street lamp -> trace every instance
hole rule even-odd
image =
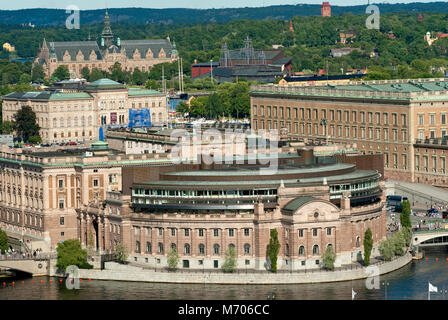
[[[210,67],[211,67],[210,71],[211,69],[210,74],[211,80],[211,84],[213,84],[213,78],[212,71],[213,73],[212,61],[213,61],[211,58],[210,63]]]
[[[385,300],[387,300],[387,287],[391,284],[389,282],[385,281],[384,280],[383,284],[385,287]]]

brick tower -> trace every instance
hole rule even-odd
[[[331,17],[331,4],[330,6],[329,2],[323,2],[321,6],[321,16],[324,17]]]

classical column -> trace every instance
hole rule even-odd
[[[107,252],[111,252],[112,248],[111,249],[110,238],[110,225],[109,220],[110,219],[106,218],[104,220],[104,247]]]

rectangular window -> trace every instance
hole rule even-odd
[[[199,237],[203,237],[204,235],[204,229],[199,229],[198,231],[198,235]]]
[[[304,235],[304,230],[303,229],[299,229],[299,237],[303,237]]]
[[[176,234],[176,229],[175,228],[171,228],[171,236],[175,236]]]
[[[65,221],[64,217],[60,217],[60,225],[64,225]]]
[[[214,232],[214,236],[217,237],[219,236],[219,229],[214,229],[213,232]]]
[[[163,228],[158,228],[158,232],[159,236],[163,236]]]
[[[229,237],[234,237],[234,229],[229,229]]]
[[[441,115],[441,124],[446,124],[446,115],[447,114],[443,113]]]
[[[59,209],[64,209],[64,200],[59,200]]]
[[[423,114],[419,114],[418,117],[418,124],[420,125],[424,125],[424,116]]]
[[[184,232],[184,234],[187,238],[189,235],[189,229],[185,229]]]
[[[386,125],[390,124],[388,122],[389,119],[388,118],[388,113],[383,113],[384,119],[384,124]]]
[[[249,236],[249,235],[250,230],[249,232],[250,229],[246,229],[248,228],[244,229],[244,234],[245,236]]]
[[[430,114],[430,125],[434,125],[435,123],[435,114]]]
[[[352,111],[352,120],[355,124],[357,121],[357,112],[356,111]]]
[[[327,228],[327,235],[331,235],[332,233],[332,228],[328,227],[330,228]]]
[[[64,186],[64,180],[60,179],[58,181],[58,188],[63,188]]]
[[[314,237],[316,237],[318,232],[318,229],[317,228],[313,228],[312,231]]]
[[[98,187],[99,183],[98,179],[94,179],[93,181],[93,185],[94,187]]]

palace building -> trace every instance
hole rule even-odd
[[[124,126],[129,123],[129,110],[148,109],[153,124],[161,124],[167,122],[167,104],[165,95],[161,92],[147,89],[133,88],[126,88],[123,84],[107,79],[101,79],[94,82],[80,86],[75,89],[32,92],[14,92],[1,97],[3,101],[2,120],[12,121],[16,112],[24,106],[30,106],[36,114],[37,123],[41,128],[40,133],[43,143],[57,143],[73,141],[78,142],[90,142],[98,140],[100,128],[117,125]]]
[[[72,78],[80,78],[82,68],[87,67],[91,72],[94,67],[108,72],[115,63],[120,63],[123,70],[132,72],[136,68],[143,72],[149,71],[153,65],[161,63],[177,61],[178,57],[178,53],[175,43],[172,44],[169,38],[165,39],[139,40],[122,40],[118,37],[115,37],[110,26],[109,16],[106,10],[104,28],[98,40],[94,41],[48,42],[44,39],[36,57],[33,63],[42,65],[47,76],[50,77],[57,68],[62,65],[67,66]]]
[[[339,143],[356,143],[359,150],[366,154],[384,154],[385,177],[403,181],[445,185],[448,180],[446,169],[446,138],[448,131],[448,82],[444,79],[421,79],[417,80],[390,80],[342,83],[333,82],[305,83],[301,86],[287,86],[269,85],[252,87],[251,95],[252,117],[251,121],[253,130],[264,129],[285,130],[290,137],[310,139],[324,139]]]

